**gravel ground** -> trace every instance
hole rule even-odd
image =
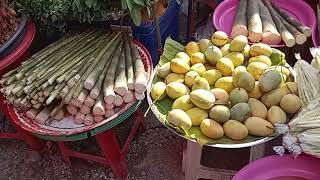
[[[79,180],[98,179],[96,180],[104,179],[113,180],[115,178],[109,167],[92,162],[73,158],[71,167],[64,163],[58,148],[53,142],[43,154],[41,158],[34,153],[30,152],[26,144],[20,141],[0,139],[0,180],[49,180],[53,179],[56,180],[60,179],[67,180],[72,179]],[[132,143],[127,157],[127,161],[129,172],[129,180],[148,180],[152,179],[163,180],[167,180],[180,179],[181,171],[182,150],[184,140],[176,136],[171,132],[160,124],[150,112],[144,123],[144,130],[140,130]],[[94,154],[99,154],[99,150],[95,144],[94,138],[92,139],[68,143],[73,149]],[[132,122],[132,118],[126,121],[115,128],[118,134],[121,144],[123,144],[129,132]],[[4,126],[6,131],[14,131],[6,122]],[[4,123],[0,121],[0,133]]]

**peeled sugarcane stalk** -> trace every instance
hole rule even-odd
[[[307,36],[298,31],[296,28],[287,22],[282,18],[282,20],[284,24],[289,31],[293,36],[295,38],[295,42],[300,45],[306,42],[307,38]]]
[[[120,106],[123,104],[123,99],[120,95],[116,94],[115,101],[114,100],[114,105],[119,107]]]
[[[67,110],[70,114],[74,115],[77,114],[78,110],[77,107],[71,105],[67,105]]]
[[[81,123],[82,125],[85,119],[85,115],[79,112],[77,113],[76,114],[74,120],[75,124],[79,124],[80,125]]]
[[[135,92],[134,94],[136,99],[139,100],[143,100],[145,98],[145,94],[143,93],[140,94],[140,93]]]
[[[68,57],[68,54],[75,48],[72,46],[76,45],[85,39],[87,37],[81,37],[72,43],[74,43],[75,44],[71,44],[64,48],[66,49],[60,51],[62,51],[63,52],[58,51],[53,54],[49,55],[51,56],[42,61],[37,64],[33,65],[33,67],[27,68],[28,70],[27,72],[23,71],[15,75],[18,78],[20,75],[21,77],[24,75],[29,76],[29,75],[33,76],[37,77],[36,78],[39,82],[36,83],[37,88],[38,87],[45,82],[46,78],[51,76],[50,75],[52,74],[52,70],[54,70],[54,66],[57,66],[61,64],[62,63],[57,63],[61,61],[61,59]]]
[[[274,23],[270,13],[268,9],[263,3],[261,0],[258,0],[259,10],[260,17],[262,22],[263,29],[262,36],[262,41],[263,43],[272,44],[279,44],[281,41],[281,37]]]
[[[108,43],[106,45],[99,53],[94,59],[92,64],[90,65],[86,71],[82,76],[79,81],[80,82],[79,86],[77,86],[75,91],[73,95],[71,96],[74,98],[78,97],[83,88],[85,80],[87,79],[93,70],[99,63],[100,62],[102,57],[110,47],[112,44],[117,38],[117,36],[114,36],[111,41],[108,41]],[[95,82],[96,82],[98,77],[96,77]],[[99,75],[98,73],[97,76]],[[94,85],[93,83],[93,85],[92,88]]]
[[[85,89],[83,89],[81,93],[79,95],[75,100],[75,102],[79,108],[82,104],[83,104],[85,100],[89,93],[89,91]]]
[[[130,43],[131,50],[134,66],[135,87],[135,91],[138,93],[143,93],[146,91],[147,83],[147,73],[145,70],[144,65],[141,58],[140,54],[135,46],[132,41],[130,41],[131,45]]]
[[[64,113],[63,109],[60,109],[55,116],[52,116],[53,119],[59,121],[63,119],[64,117]]]
[[[40,78],[47,73],[55,69],[55,67],[62,65],[65,63],[67,63],[70,58],[75,55],[80,53],[85,50],[89,47],[85,47],[89,41],[95,41],[90,43],[93,44],[92,43],[99,41],[100,41],[99,33],[95,34],[87,35],[79,38],[79,39],[70,44],[63,49],[56,52],[49,57],[42,61],[34,67],[32,68],[34,69],[26,73],[26,76],[30,75],[29,73],[36,75],[38,79]]]
[[[26,116],[30,118],[31,119],[35,119],[35,118],[40,112],[40,110],[32,108],[30,109],[26,112]]]
[[[46,97],[48,97],[52,91],[53,91],[55,86],[57,85],[55,84],[52,85],[48,87],[43,90],[43,95]]]
[[[247,0],[240,0],[237,7],[237,10],[234,22],[232,27],[231,38],[235,38],[236,36],[241,35],[248,36],[247,21]]]
[[[88,126],[88,125],[92,125],[94,122],[94,118],[92,114],[88,114],[85,116],[84,123],[84,124]]]
[[[125,43],[123,43],[124,45],[122,48],[122,53],[121,51],[120,57],[117,68],[116,73],[116,77],[115,81],[114,88],[115,93],[120,94],[118,95],[123,96],[127,94],[128,90],[127,82],[126,71],[126,65],[125,48]]]
[[[135,98],[134,94],[130,89],[127,94],[124,96],[123,95],[123,100],[125,103],[129,103],[133,101],[134,101]]]
[[[113,57],[107,72],[103,85],[103,91],[104,99],[105,103],[111,104],[114,102],[115,98],[114,86],[114,82],[115,78],[116,70],[120,56],[121,52],[121,48],[118,48],[115,53]],[[122,47],[122,43],[120,43],[119,47]]]
[[[67,83],[69,87],[69,88],[73,88],[74,85],[78,82],[81,77],[86,71],[89,66],[91,66],[91,65],[93,61],[93,57],[92,59],[89,55],[85,61],[87,61],[85,65],[81,68],[82,69],[78,71],[80,72],[78,72],[72,77],[67,81]],[[98,51],[97,49],[95,53],[99,52]]]
[[[89,56],[86,64],[74,77],[69,80],[67,84],[68,84],[69,88],[71,88],[68,93],[65,97],[64,100],[66,104],[70,104],[69,103],[72,98],[72,97],[78,86],[82,86],[82,82],[80,81],[80,77],[84,75],[88,67],[91,66],[91,62],[92,62],[94,58],[93,58],[90,56]],[[98,49],[94,52],[95,56],[99,51],[99,49]],[[72,81],[72,83],[69,82]]]
[[[65,65],[62,65],[55,69],[59,69],[59,72],[56,72],[53,76],[48,79],[48,83],[51,84],[60,76],[64,74],[66,71],[67,73],[70,68],[72,69],[75,68],[76,65],[81,64],[81,62],[86,58],[84,57],[88,56],[94,52],[97,48],[98,47],[94,46],[97,42],[99,45],[99,41],[101,41],[101,39],[96,39],[91,42],[87,43],[83,46],[79,46],[83,49],[78,50],[78,52],[74,53],[71,52],[70,54],[74,54],[67,59],[65,60],[70,63],[65,63]],[[62,81],[63,79],[64,78],[59,79]]]
[[[106,109],[105,116],[107,118],[108,118],[112,117],[115,113],[114,109],[108,109],[107,111]]]
[[[293,26],[307,37],[309,37],[311,34],[311,28],[306,26],[302,24],[294,18],[290,16],[283,10],[278,7],[272,3],[271,2],[272,7],[282,16],[282,18]]]
[[[104,105],[105,109],[109,109],[109,110],[114,108],[114,104],[109,104],[105,103],[105,107]]]
[[[270,12],[273,12],[272,16],[274,17],[275,16],[279,17],[282,22],[287,29],[292,35],[295,39],[295,41],[296,43],[301,45],[302,44],[307,40],[306,36],[300,32],[293,26],[289,23],[273,8],[271,3],[269,2],[271,1],[264,0],[265,5],[267,6]]]
[[[62,89],[63,89],[66,85],[67,87],[66,82],[62,82],[64,83],[59,84],[58,88],[54,90],[54,91],[50,93],[50,95],[46,101],[46,104],[49,105],[57,96]]]
[[[63,98],[68,94],[69,90],[69,86],[68,85],[66,86],[60,91],[59,95]]]
[[[45,102],[46,98],[44,97],[40,97],[39,96],[38,101],[41,103]]]
[[[38,87],[44,83],[47,83],[52,84],[56,79],[59,76],[69,68],[70,68],[70,64],[68,67],[68,63],[70,63],[73,65],[74,61],[75,63],[79,62],[79,60],[78,58],[76,62],[71,58],[65,58],[61,60],[63,63],[59,63],[51,68],[46,70],[46,68],[45,68],[42,70],[46,73],[42,76],[38,78],[40,79],[36,82],[36,87]],[[57,72],[54,70],[59,69],[59,71]],[[71,55],[67,56],[64,57],[70,57]],[[83,59],[81,58],[80,58],[81,61]],[[38,73],[37,77],[39,75]],[[70,52],[69,54],[71,54]],[[65,62],[63,62],[64,60]],[[49,64],[48,66],[50,66]]]
[[[94,71],[92,71],[86,79],[83,86],[88,90],[91,90],[99,79],[100,79],[101,72],[103,72],[105,66],[108,66],[114,51],[116,49],[117,45],[119,42],[119,34],[117,34],[110,42],[100,53],[97,57],[98,58],[100,58],[98,63],[95,66]],[[111,43],[115,43],[113,47],[111,48],[110,49]]]
[[[33,105],[40,103],[36,100],[32,99],[31,102]]]
[[[55,104],[51,104],[49,105],[44,107],[39,114],[35,117],[35,121],[36,121],[41,124],[45,124],[48,119],[49,119],[51,111],[52,111],[55,106]]]
[[[63,101],[59,101],[61,102],[56,106],[54,108],[50,114],[51,117],[55,117],[59,112],[61,110],[62,110],[64,104]]]
[[[94,116],[94,121],[98,123],[99,122],[103,121],[105,119],[104,115],[98,115]]]
[[[89,96],[88,95],[84,102],[84,106],[85,105],[89,107],[93,107],[95,103],[95,100],[93,99]]]
[[[248,0],[247,4],[247,8],[248,26],[248,39],[252,42],[259,42],[262,38],[262,22],[260,18],[259,11],[258,1],[256,0]]]
[[[134,72],[132,58],[130,46],[128,39],[127,37],[127,41],[125,43],[125,52],[126,56],[124,57],[126,57],[125,62],[126,60],[126,67],[127,81],[127,85],[129,90],[133,90],[135,89],[134,82]]]
[[[294,46],[295,43],[295,39],[292,34],[291,34],[283,23],[281,18],[277,15],[277,13],[272,7],[269,1],[270,0],[263,0],[263,2],[268,9],[270,13],[277,28],[281,35],[281,37],[283,41],[286,45],[288,47],[290,47]]]
[[[93,107],[93,114],[94,116],[99,115],[104,115],[105,113],[105,109],[104,104],[103,95],[104,94],[100,93],[97,100],[96,101],[94,106]]]
[[[90,97],[94,99],[97,99],[99,95],[99,93],[102,93],[101,88],[102,90],[102,85],[108,70],[110,65],[110,63],[112,60],[112,56],[114,55],[114,51],[115,51],[119,42],[115,42],[118,44],[116,45],[108,51],[108,54],[110,54],[110,57],[109,55],[105,57],[102,58],[107,58],[109,59],[105,66],[104,67],[100,75],[98,80],[95,84],[93,88],[91,89],[90,93]]]
[[[25,72],[27,72],[33,67],[40,62],[41,62],[60,49],[66,45],[71,43],[76,40],[81,36],[79,35],[77,36],[73,36],[66,39],[61,39],[56,42],[51,44],[42,50],[28,58],[29,59],[21,64],[23,65],[14,70],[10,71],[1,77],[10,77],[8,76],[15,77],[10,75],[12,75],[15,73],[19,74],[18,77],[23,76]]]
[[[42,97],[43,96],[43,92],[41,91],[39,91],[38,94],[39,97]]]
[[[89,114],[91,112],[91,108],[83,104],[82,104],[80,108],[80,113],[85,114]]]

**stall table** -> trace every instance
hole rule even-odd
[[[56,141],[63,156],[63,160],[67,163],[71,165],[70,157],[75,157],[96,162],[110,166],[117,178],[126,178],[128,175],[128,171],[126,163],[126,157],[131,143],[140,125],[144,118],[144,114],[139,106],[141,105],[143,101],[134,100],[133,102],[123,105],[115,115],[98,123],[92,125],[73,128],[62,127],[55,127],[38,124],[34,120],[27,117],[24,112],[18,110],[9,104],[6,104],[7,111],[13,122],[19,127],[25,131],[27,131],[39,138],[48,141]],[[71,149],[64,143],[70,141],[77,141],[89,138],[90,137],[95,137],[97,143],[101,150],[102,157],[83,153]],[[120,147],[116,134],[112,128],[129,118],[134,112],[134,122],[123,148]],[[147,50],[138,42],[134,41],[144,63],[147,72],[151,74],[152,70],[152,60]]]

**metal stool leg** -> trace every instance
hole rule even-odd
[[[182,170],[185,178],[183,179],[188,180],[194,180],[198,179],[198,174],[200,170],[201,165],[200,165],[202,150],[202,148],[196,143],[188,140],[187,143],[186,147],[183,153],[183,159]]]
[[[117,139],[116,134],[111,130],[109,130],[102,133],[96,135],[96,138],[97,142],[100,146],[103,156],[108,159],[109,162],[115,176],[119,178],[127,178],[128,174],[128,171],[127,166],[124,159],[121,158],[122,152],[121,154],[121,149]]]
[[[29,147],[31,150],[39,152],[43,150],[45,146],[45,144],[43,140],[41,140],[30,134],[12,121],[13,120],[9,119],[11,123],[22,138]]]
[[[252,146],[250,149],[250,159],[249,161],[250,163],[263,157],[264,157],[265,153],[265,145],[267,144],[263,143],[255,146]]]
[[[64,143],[65,142],[60,141],[62,142],[57,142],[58,145],[63,157],[63,161],[69,165],[71,165],[71,162],[69,154],[69,150]]]

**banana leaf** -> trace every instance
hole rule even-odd
[[[187,131],[181,128],[174,127],[170,124],[168,122],[166,118],[168,113],[171,109],[174,100],[168,97],[168,96],[161,100],[153,101],[150,95],[151,88],[153,84],[160,81],[164,81],[164,79],[156,75],[157,69],[156,68],[150,82],[148,86],[148,94],[147,96],[149,105],[151,106],[151,110],[162,124],[179,135],[187,139],[196,141],[201,145],[208,145],[216,147],[223,147],[234,148],[247,147],[251,146],[268,141],[276,137],[278,135],[275,133],[268,137],[247,136],[244,140],[233,140],[229,138],[225,137],[225,136],[219,139],[212,139],[206,136],[201,132],[200,127],[193,127]],[[170,61],[179,52],[184,50],[181,44],[175,41],[170,38],[169,37],[166,41],[163,54],[162,54],[159,62],[160,66],[165,63]]]

